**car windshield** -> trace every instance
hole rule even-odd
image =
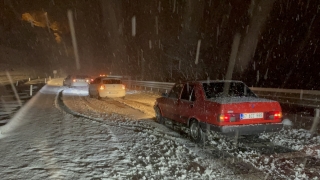
[[[211,99],[209,98],[228,97],[257,97],[244,83],[238,82],[214,82],[212,83],[203,83],[203,87],[205,92],[206,98]]]
[[[103,82],[103,84],[122,84],[121,80],[115,79],[104,79]]]

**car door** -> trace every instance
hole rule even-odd
[[[162,112],[163,110],[164,117],[166,117],[173,120],[178,121],[180,121],[179,116],[177,112],[178,110],[178,106],[180,99],[181,92],[183,87],[183,84],[176,84],[171,90],[168,95],[168,97],[164,99],[163,107],[164,105]]]
[[[195,85],[193,84],[185,83],[181,95],[181,99],[177,105],[178,110],[177,112],[179,117],[179,121],[182,123],[187,123],[189,118],[193,116],[196,97],[195,96]]]

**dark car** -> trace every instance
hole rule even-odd
[[[64,79],[63,84],[63,86],[74,87],[84,86],[88,86],[91,80],[90,76],[86,75],[69,75]]]

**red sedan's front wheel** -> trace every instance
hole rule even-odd
[[[193,120],[191,121],[190,130],[190,135],[193,141],[197,143],[200,143],[204,141],[205,139],[205,134],[200,127],[198,122],[197,120]]]

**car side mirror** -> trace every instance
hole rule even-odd
[[[163,97],[167,97],[168,94],[166,93],[162,93],[161,96]]]

